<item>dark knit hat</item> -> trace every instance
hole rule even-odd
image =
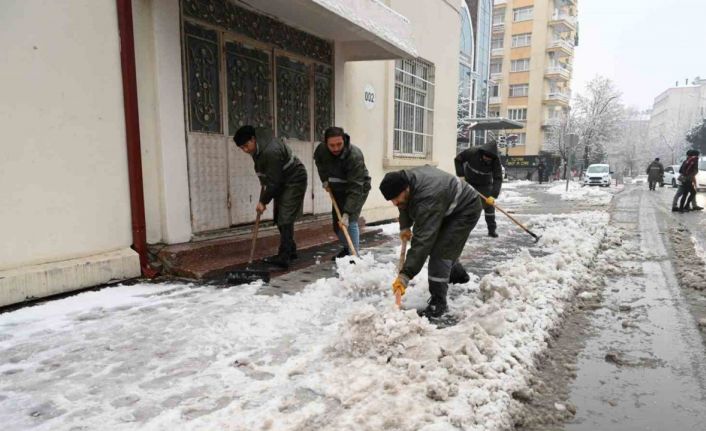
[[[409,184],[407,179],[402,171],[396,171],[394,172],[390,172],[386,174],[380,184],[379,188],[386,200],[390,200],[398,196],[402,191],[406,189]]]
[[[691,149],[686,152],[687,156],[698,156],[700,154],[698,150],[694,149]]]
[[[239,148],[244,145],[254,137],[256,136],[255,128],[250,125],[244,125],[237,130],[233,138],[234,141]]]

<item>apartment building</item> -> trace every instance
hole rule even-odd
[[[489,102],[489,116],[500,116],[525,123],[525,129],[517,130],[518,138],[514,147],[509,149],[509,155],[537,155],[544,148],[545,132],[555,117],[568,110],[571,96],[572,65],[577,37],[577,0],[495,0],[492,23],[490,72],[491,82]]]

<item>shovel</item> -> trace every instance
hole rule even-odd
[[[407,240],[402,238],[401,246],[400,257],[398,265],[397,272],[399,274],[403,267],[405,262],[407,245]],[[401,307],[401,295],[399,292],[395,292],[395,304],[398,309],[402,308]]]
[[[235,284],[247,284],[259,280],[266,282],[270,282],[270,272],[266,270],[255,270],[251,269],[256,245],[259,228],[261,214],[257,213],[253,234],[251,249],[248,264],[244,270],[235,270],[230,272],[227,277],[228,282]]]
[[[535,243],[538,242],[541,237],[537,235],[531,231],[521,223],[508,213],[496,204],[494,202],[493,206],[521,228],[529,234],[535,239]],[[480,197],[485,201],[487,199],[483,194],[479,193]]]
[[[354,246],[350,237],[348,230],[346,226],[342,224],[341,219],[342,221],[342,215],[338,206],[330,189],[327,189],[335,211],[337,218],[339,226],[345,237],[350,251],[353,257],[357,256],[357,251]]]

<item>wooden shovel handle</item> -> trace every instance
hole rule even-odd
[[[331,190],[327,189],[329,195],[336,213],[339,226],[343,233],[346,239],[350,251],[353,256],[357,256],[357,251],[354,246],[351,239],[346,226],[342,224],[341,219],[342,221],[342,215]]]
[[[404,265],[405,259],[406,258],[407,240],[402,238],[400,256],[397,272],[401,271]],[[395,305],[399,310],[401,307],[401,292],[395,292]]]
[[[248,266],[253,263],[254,253],[255,251],[258,234],[261,215],[258,211],[253,231],[253,233],[252,242],[250,254]]]

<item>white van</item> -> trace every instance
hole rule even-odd
[[[595,185],[606,187],[610,186],[612,181],[612,176],[608,164],[593,164],[589,165],[584,175],[583,181],[583,185],[588,185],[592,186]]]

